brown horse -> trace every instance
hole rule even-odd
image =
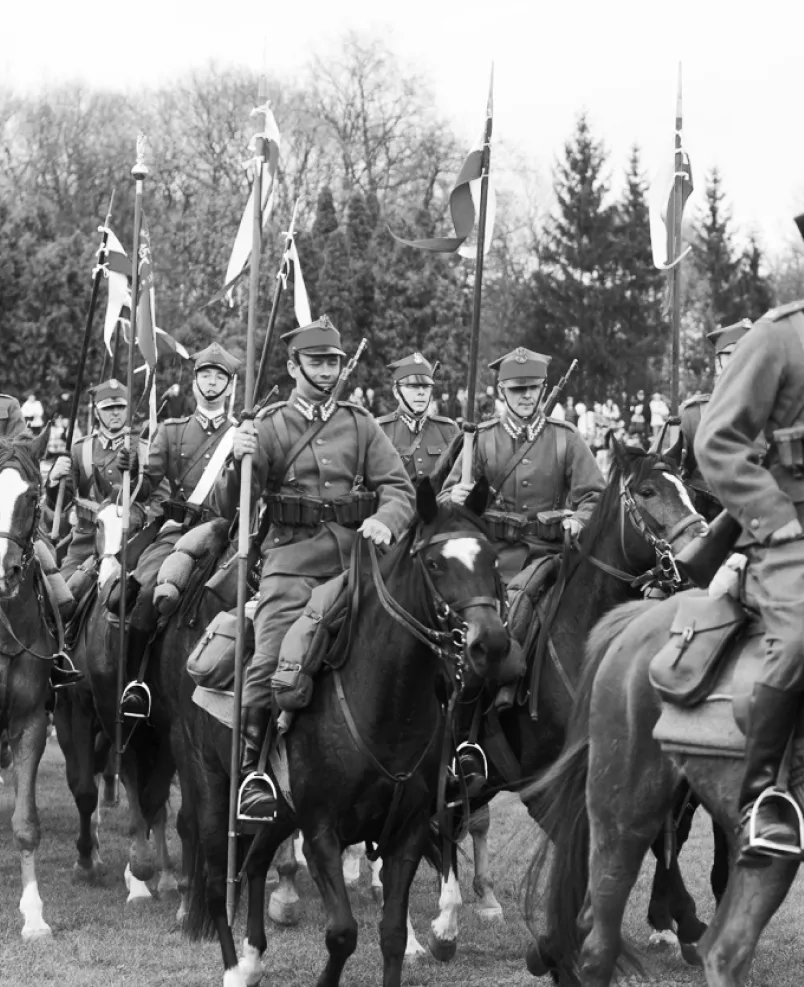
[[[59,617],[49,612],[45,602],[49,597],[34,549],[38,528],[41,485],[39,462],[47,447],[48,434],[47,429],[35,439],[0,440],[0,733],[6,729],[13,757],[15,797],[12,827],[16,846],[20,854],[23,890],[20,905],[24,920],[22,936],[28,938],[50,935],[51,930],[42,916],[42,904],[36,879],[35,856],[41,837],[35,794],[37,771],[45,747],[47,718],[45,706],[52,658],[59,648],[59,634],[54,623]]]
[[[661,701],[649,681],[648,664],[667,639],[681,596],[658,603],[625,604],[602,619],[589,640],[587,661],[565,752],[537,788],[551,804],[551,818],[564,820],[550,865],[543,857],[535,860],[529,879],[529,918],[535,918],[536,886],[545,870],[548,874],[547,914],[548,931],[529,952],[529,966],[541,973],[547,967],[560,982],[595,987],[609,985],[619,956],[634,958],[621,942],[622,915],[645,853],[659,832],[681,785],[685,780],[728,836],[733,861],[739,822],[737,806],[743,763],[738,759],[687,754],[680,759],[664,753],[652,733],[661,711]],[[788,892],[799,863],[775,860],[764,870],[732,866],[726,891],[713,921],[696,946],[710,987],[740,987],[746,983],[759,935]],[[679,940],[694,942],[680,923]]]
[[[482,719],[478,739],[489,755],[489,785],[471,805],[474,810],[486,805],[498,790],[516,791],[550,767],[561,751],[582,666],[586,637],[596,621],[608,610],[642,592],[633,586],[662,559],[668,566],[673,554],[702,529],[702,522],[679,478],[675,458],[612,442],[613,463],[606,488],[577,549],[570,554],[566,582],[552,624],[549,649],[538,684],[536,716],[532,717],[528,703],[517,704],[501,713],[495,739],[488,718]],[[449,960],[456,950],[461,893],[457,877],[457,854],[453,852],[453,866],[442,887],[439,916],[431,924],[430,949],[440,960]],[[475,816],[470,827],[475,846],[475,890],[482,915],[493,917],[499,909],[488,874],[487,817]],[[694,920],[695,906],[684,888],[677,867],[659,875],[655,890],[655,901],[668,892],[676,908],[689,911]],[[535,794],[523,798],[531,815],[544,827],[546,807]],[[483,684],[465,689],[466,708],[471,720],[473,694],[487,707],[490,701]],[[509,748],[505,757],[499,754],[501,742]],[[698,922],[699,936],[705,927]]]

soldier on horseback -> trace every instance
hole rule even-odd
[[[739,799],[742,827],[740,863],[746,866],[768,865],[767,856],[798,857],[799,833],[784,811],[786,803],[772,794],[787,745],[798,720],[804,684],[804,463],[804,300],[771,310],[757,322],[736,347],[713,394],[695,441],[695,455],[712,492],[743,526],[741,549],[747,557],[743,600],[749,608],[759,612],[765,626],[765,655],[761,673],[753,688],[746,732],[745,768]]]
[[[220,446],[234,425],[227,412],[226,405],[240,363],[215,341],[195,356],[193,392],[197,403],[194,415],[164,421],[158,426],[151,443],[148,460],[136,498],[140,502],[152,500],[165,479],[169,482],[171,499],[162,505],[165,521],[156,540],[146,548],[129,580],[128,595],[137,597],[131,612],[128,649],[129,661],[140,667],[138,678],[129,683],[123,693],[121,709],[124,716],[140,718],[149,715],[150,694],[142,679],[142,667],[158,616],[154,606],[153,595],[161,563],[170,555],[181,535],[191,527],[214,516],[211,504],[212,489],[231,445]],[[137,455],[121,449],[117,455],[118,468],[137,470]],[[109,609],[118,605],[114,594],[110,594]]]
[[[344,355],[338,331],[325,315],[314,323],[285,334],[289,357],[287,368],[296,385],[287,400],[263,409],[255,422],[246,420],[234,432],[233,461],[222,474],[215,487],[215,503],[223,516],[233,516],[239,500],[240,462],[245,454],[253,456],[253,498],[268,489],[266,509],[271,525],[263,544],[263,564],[258,607],[254,618],[255,654],[245,670],[243,692],[243,747],[241,773],[240,817],[264,822],[275,814],[276,796],[269,776],[256,774],[263,738],[271,717],[271,678],[276,669],[283,636],[303,610],[314,588],[342,573],[347,566],[357,534],[379,545],[388,545],[403,532],[413,513],[413,488],[396,451],[371,415],[359,406],[331,399]]]
[[[449,418],[437,415],[427,415],[433,392],[435,369],[418,351],[389,365],[394,381],[393,391],[398,403],[397,410],[376,420],[400,455],[410,478],[415,483],[431,472],[440,456],[459,432],[457,424]]]
[[[475,472],[485,474],[491,486],[492,509],[483,516],[495,539],[502,578],[506,584],[533,559],[560,551],[564,529],[577,538],[591,516],[605,483],[593,455],[575,427],[564,421],[548,418],[543,431],[537,430],[540,423],[539,405],[543,396],[550,358],[520,347],[488,365],[498,371],[498,391],[505,405],[504,414],[478,426],[474,456]],[[444,490],[454,503],[463,503],[472,487],[461,482],[461,464],[459,459],[444,485]]]
[[[683,440],[682,458],[680,466],[686,483],[694,492],[696,507],[709,522],[720,512],[721,506],[712,493],[702,474],[695,457],[694,442],[702,417],[712,395],[705,393],[697,393],[682,403],[680,410],[680,429]],[[752,324],[747,318],[737,323],[716,329],[706,334],[706,338],[712,343],[715,351],[715,384],[719,380],[738,341],[748,332]]]

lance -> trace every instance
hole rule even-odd
[[[234,681],[234,702],[230,759],[230,779],[228,821],[226,908],[229,927],[233,925],[235,908],[237,873],[237,803],[239,784],[241,716],[246,624],[245,608],[248,592],[248,563],[250,532],[252,461],[249,454],[241,459],[238,544],[237,625],[235,648]],[[256,351],[255,345],[262,233],[262,175],[266,154],[266,140],[263,132],[258,132],[254,139],[255,151],[253,161],[253,201],[254,205],[250,267],[249,299],[242,420],[253,419],[255,380],[254,366]],[[262,82],[260,83],[259,102],[263,103]],[[263,109],[263,130],[265,126],[265,115]]]
[[[679,408],[680,327],[681,295],[681,264],[679,259],[682,248],[682,224],[684,161],[681,136],[682,122],[681,62],[679,63],[676,107],[673,200],[674,204],[673,215],[672,295],[671,309],[672,327],[672,356],[671,415],[677,415]]]
[[[257,402],[263,386],[277,318],[279,301],[286,284],[289,267],[289,253],[295,234],[295,224],[298,206],[298,199],[294,205],[289,229],[285,236],[285,244],[276,281],[268,325],[264,339],[252,397],[252,404]]]
[[[473,453],[476,428],[475,417],[475,401],[479,344],[486,223],[487,209],[493,110],[493,64],[492,67],[487,105],[487,113],[481,160],[480,199],[477,233],[477,244],[473,304],[472,330],[470,344],[467,387],[467,404],[466,419],[463,425],[464,436],[462,466],[462,482],[467,484],[472,482],[473,466]]]
[[[65,442],[68,456],[70,454],[77,417],[80,398],[90,342],[95,309],[106,258],[106,253],[114,196],[114,189],[111,195],[104,226],[99,229],[102,234],[101,244],[97,254],[98,260],[94,272],[91,296],[73,395]],[[50,534],[53,541],[58,538],[67,478],[65,477],[60,480]]]
[[[130,323],[130,337],[128,343],[127,386],[128,394],[127,419],[124,434],[123,447],[130,455],[134,405],[132,398],[134,387],[135,346],[137,331],[137,312],[139,296],[139,247],[142,217],[142,205],[144,181],[148,173],[145,163],[146,137],[141,133],[137,140],[137,158],[131,172],[135,182],[134,232],[133,236]],[[122,535],[120,557],[120,594],[117,681],[117,710],[115,744],[115,801],[119,800],[119,781],[123,742],[123,722],[121,702],[125,679],[127,651],[126,630],[126,592],[128,571],[128,541],[130,525],[131,476],[129,468],[122,473]]]

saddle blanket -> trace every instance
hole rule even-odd
[[[234,711],[233,692],[218,691],[197,685],[192,696],[193,702],[229,729],[233,729]],[[291,810],[295,812],[290,786],[287,751],[284,733],[280,734],[270,750],[268,759],[270,770],[279,791]]]

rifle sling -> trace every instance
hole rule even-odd
[[[190,472],[201,460],[204,455],[212,446],[216,445],[225,433],[233,426],[233,422],[228,418],[223,426],[209,435],[197,450],[195,455],[175,482],[175,489],[181,488],[186,478]]]
[[[490,500],[497,496],[502,486],[511,474],[525,457],[534,447],[544,433],[546,426],[546,418],[542,418],[533,439],[522,445],[518,451],[511,458],[490,484]]]

